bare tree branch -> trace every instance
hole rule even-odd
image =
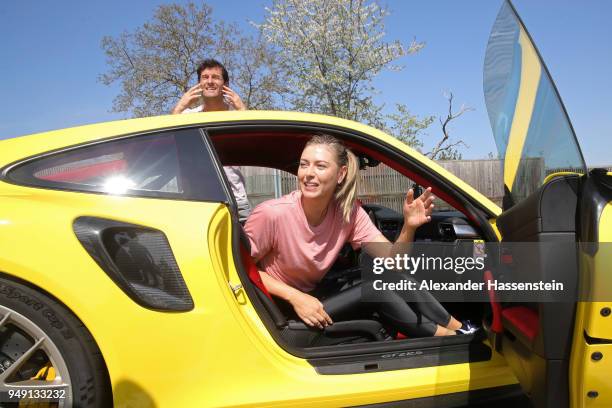
[[[443,120],[441,116],[438,119],[441,126],[442,134],[441,138],[431,151],[424,154],[434,160],[443,157],[456,157],[460,155],[456,149],[456,147],[462,145],[466,147],[470,147],[462,140],[452,143],[449,142],[450,138],[449,127],[450,122],[461,116],[466,112],[475,110],[472,107],[462,104],[458,112],[453,113],[453,102],[454,96],[452,92],[445,94],[448,101],[448,111],[447,115]]]

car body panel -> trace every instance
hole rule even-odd
[[[599,312],[604,305],[593,302],[578,302],[577,317],[572,348],[572,356],[570,368],[570,394],[572,407],[612,407],[612,393],[610,393],[610,374],[612,370],[612,361],[609,357],[612,353],[612,343],[604,344],[589,344],[582,328],[588,326],[585,320],[591,320],[604,319]],[[593,353],[602,353],[603,357],[600,361],[592,358]],[[598,394],[597,398],[589,398],[588,393],[595,390]],[[605,305],[610,306],[609,302]]]
[[[589,272],[591,279],[589,287],[595,291],[594,298],[600,300],[607,298],[612,286],[612,275],[609,269],[612,264],[611,250],[600,250],[591,258],[592,268]],[[592,302],[590,308],[585,316],[583,330],[590,337],[612,341],[612,316],[604,317],[600,312],[603,307],[612,307],[611,302]],[[612,203],[608,203],[604,208],[599,221],[599,242],[604,243],[612,243]],[[599,293],[598,289],[603,289]]]
[[[498,221],[494,218],[490,219],[489,220],[489,224],[492,228],[498,240],[501,240],[502,238],[501,234],[497,226],[496,221]]]
[[[612,361],[608,356],[612,355],[612,316],[602,314],[603,309],[612,307],[612,302],[578,302],[576,323],[574,331],[571,364],[571,386],[572,406],[607,407],[612,406],[612,395],[609,391],[610,387],[610,374],[612,370]],[[590,278],[589,286],[596,289],[604,287],[609,294],[612,284],[612,277],[609,271],[609,267],[612,263],[609,250],[600,250],[593,256],[583,253],[581,261],[581,274]],[[612,243],[612,203],[608,203],[604,208],[599,221],[599,240],[603,243]],[[599,392],[597,398],[589,398],[587,394],[592,391]],[[599,360],[593,358],[594,353],[601,353],[603,357]]]

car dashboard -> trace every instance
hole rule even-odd
[[[477,239],[481,239],[478,232],[468,221],[466,216],[460,212],[456,211],[434,211],[431,215],[431,221],[418,228],[415,233],[415,241],[450,242],[467,239],[472,240]],[[403,225],[403,215],[395,210],[376,204],[363,204],[362,206],[375,225],[390,242],[394,242],[399,234]]]

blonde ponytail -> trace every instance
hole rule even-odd
[[[347,166],[347,171],[343,180],[338,186],[334,196],[340,210],[341,210],[344,222],[348,223],[357,195],[359,180],[359,165],[357,157],[351,151],[345,147],[343,143],[334,137],[323,133],[317,133],[307,142],[306,146],[323,144],[330,147],[336,154],[337,162],[339,166]]]
[[[335,194],[335,198],[342,212],[344,221],[348,223],[354,203],[355,202],[358,189],[359,179],[359,169],[358,160],[354,154],[349,150],[345,148],[347,159],[347,172],[343,181],[340,185],[338,190]]]

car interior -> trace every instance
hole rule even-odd
[[[338,129],[324,129],[298,125],[271,126],[223,126],[206,130],[222,165],[255,166],[273,168],[296,174],[300,155],[306,142],[315,131],[324,131],[342,140],[359,158],[361,167],[377,166],[381,161],[422,186],[432,186],[436,195],[455,209],[432,213],[432,221],[417,230],[416,241],[459,242],[463,240],[496,240],[484,213],[465,197],[459,194],[440,177],[432,174],[416,162],[408,162],[405,156],[387,146],[378,145],[364,135],[350,134]],[[264,322],[278,343],[293,354],[310,357],[311,361],[323,357],[351,355],[414,347],[420,350],[426,347],[439,354],[441,346],[448,346],[450,354],[433,364],[431,359],[421,365],[440,365],[442,361],[478,361],[490,358],[491,349],[482,342],[486,336],[482,330],[473,335],[423,338],[408,338],[392,327],[379,320],[375,313],[357,320],[337,322],[323,330],[309,327],[297,317],[290,306],[268,294],[250,254],[248,238],[235,217],[235,252],[241,261],[238,270],[244,276],[243,285]],[[322,284],[340,288],[361,278],[359,264],[360,254],[347,245],[334,265],[326,275]],[[375,202],[362,205],[379,230],[392,242],[402,229],[403,219],[401,213]],[[491,314],[489,303],[442,303],[455,318],[480,322]],[[375,370],[384,370],[383,364],[375,364]],[[330,367],[321,364],[318,369],[324,371]],[[252,146],[258,146],[255,155]]]

